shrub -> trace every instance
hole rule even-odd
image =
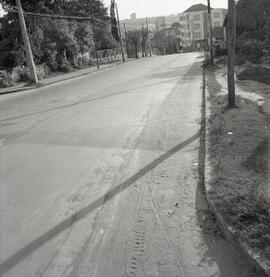
[[[18,66],[14,68],[11,72],[11,78],[13,82],[26,82],[30,81],[30,77],[28,76],[30,76],[29,71],[26,67],[22,66]]]
[[[9,74],[1,73],[0,71],[0,87],[3,88],[14,86],[14,85]]]
[[[63,59],[63,61],[62,59],[59,65],[59,70],[65,72],[71,72],[72,70],[72,68],[70,64],[67,60]]]
[[[44,78],[44,77],[49,75],[50,71],[49,65],[48,67],[46,64],[40,64],[42,65],[37,65],[36,67],[38,79],[40,80]]]
[[[245,64],[246,60],[246,58],[242,56],[238,56],[238,54],[235,58],[235,65],[239,65],[238,66]]]
[[[243,40],[241,39],[237,41],[237,45],[236,45],[239,56],[245,57],[247,60],[253,63],[259,63],[261,58],[266,55],[265,49],[265,45],[262,41],[256,40]]]

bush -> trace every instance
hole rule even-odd
[[[38,65],[36,66],[37,74],[39,80],[44,79],[44,77],[48,76],[50,73],[50,68],[45,64],[40,64],[42,65]]]
[[[239,39],[236,46],[237,48],[238,55],[244,57],[249,61],[253,63],[259,63],[261,58],[266,55],[266,49],[265,45],[262,41],[256,40],[245,40]]]
[[[67,60],[63,59],[60,63],[59,66],[59,70],[65,72],[71,72],[72,70],[72,68],[70,64]]]
[[[11,78],[13,82],[26,82],[30,81],[30,77],[28,76],[30,76],[29,71],[26,67],[22,66],[18,66],[14,68],[11,72]]]
[[[11,78],[9,74],[5,74],[0,72],[0,86],[1,88],[5,88],[10,87],[15,85],[12,82]]]
[[[239,65],[238,66],[242,65],[246,63],[246,58],[242,56],[236,56],[235,59],[235,65]]]

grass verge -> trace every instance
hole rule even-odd
[[[256,104],[240,97],[237,99],[238,107],[233,109],[227,109],[227,97],[220,95],[209,89],[210,96],[209,96],[211,116],[207,124],[209,127],[209,153],[211,162],[213,177],[212,175],[210,196],[217,209],[223,216],[227,223],[235,229],[238,238],[246,243],[259,254],[270,260],[270,214],[269,203],[264,192],[267,185],[268,173],[269,141],[269,119],[266,114],[260,112]],[[215,74],[211,72],[208,74]]]

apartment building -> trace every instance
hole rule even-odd
[[[206,47],[209,39],[209,31],[210,27],[208,17],[208,7],[202,4],[198,4],[192,6],[182,13],[179,14],[179,18],[181,31],[181,35],[182,47],[185,48],[202,49]],[[223,23],[226,16],[227,10],[225,9],[212,9],[212,24],[213,28],[219,28],[223,26]]]

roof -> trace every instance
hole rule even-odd
[[[194,5],[189,8],[185,11],[184,12],[184,13],[191,12],[195,12],[208,10],[208,6],[207,6],[203,4],[198,4]]]

